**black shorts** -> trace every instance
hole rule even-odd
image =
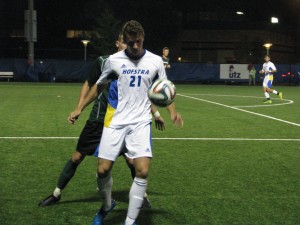
[[[101,136],[102,136],[103,126],[104,126],[103,122],[97,121],[90,121],[88,120],[85,125],[81,133],[78,141],[77,144],[76,150],[79,152],[83,155],[93,155],[100,142]]]

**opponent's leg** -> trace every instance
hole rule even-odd
[[[39,203],[39,206],[42,207],[50,205],[56,203],[60,200],[62,191],[67,185],[74,175],[78,166],[82,161],[82,160],[86,157],[79,152],[80,151],[75,151],[72,155],[71,159],[68,160],[65,165],[58,179],[56,187],[51,195],[50,195],[44,199]]]

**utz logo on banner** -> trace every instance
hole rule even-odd
[[[247,68],[248,65],[246,64],[221,64],[220,67],[220,79],[237,79],[235,80],[249,79],[249,72]]]
[[[241,73],[235,71],[234,66],[235,65],[230,65],[229,68],[229,78],[240,79]]]

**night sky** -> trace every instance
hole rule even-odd
[[[186,29],[245,29],[249,28],[254,29],[263,29],[264,25],[270,25],[270,17],[274,16],[279,18],[279,26],[286,27],[288,31],[293,31],[297,32],[297,24],[300,23],[300,0],[249,0],[247,1],[239,0],[144,0],[48,0],[34,0],[34,7],[37,11],[38,19],[38,40],[36,47],[41,49],[62,48],[76,48],[78,49],[82,47],[79,41],[66,40],[66,30],[71,29],[93,29],[95,19],[108,8],[119,21],[124,22],[131,19],[135,19],[142,23],[146,32],[146,40],[145,45],[153,49],[160,49],[166,43],[171,43],[180,31]],[[28,0],[0,0],[0,28],[5,31],[9,32],[14,29],[23,29],[24,25],[24,10],[28,8]],[[215,13],[217,19],[213,21],[201,23],[197,21],[190,21],[187,19],[194,15],[198,15],[199,12],[210,12]],[[26,48],[26,44],[23,39],[18,41],[14,40],[14,43],[2,41],[0,48],[9,48]],[[241,16],[236,15],[236,11],[241,11],[245,14]],[[5,37],[5,34],[0,34],[0,38]],[[223,18],[226,18],[224,23]]]
[[[126,20],[133,19],[129,16],[134,15],[139,11],[142,11],[146,9],[151,9],[153,2],[165,2],[161,5],[165,8],[158,9],[162,14],[170,9],[186,12],[203,11],[228,10],[236,11],[239,10],[245,12],[245,17],[250,17],[254,21],[262,21],[269,18],[271,16],[278,16],[283,24],[296,24],[296,16],[300,11],[300,0],[250,0],[246,1],[238,0],[183,0],[168,0],[160,1],[138,0],[105,0],[106,6],[111,7],[117,16]],[[68,0],[35,0],[35,9],[39,11],[43,17],[51,17],[57,16],[61,19],[66,18],[65,22],[69,23],[67,18],[77,15],[80,17],[83,11],[85,5],[97,2],[97,0],[78,0],[74,1]],[[27,6],[27,0],[1,0],[1,16],[4,18],[10,18],[12,22],[10,25],[14,25],[14,21],[17,21],[17,17],[23,17],[23,11]],[[154,19],[150,17],[149,20]]]

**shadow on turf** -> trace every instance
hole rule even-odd
[[[93,196],[85,198],[70,200],[65,200],[67,201],[61,200],[60,202],[56,203],[56,205],[61,204],[79,203],[97,202],[101,201],[99,199],[99,197],[97,193],[96,192]]]
[[[171,216],[166,214],[168,214],[167,211],[164,210],[151,208],[152,209],[142,209],[139,214],[137,221],[137,224],[140,225],[154,225],[154,222],[152,218],[156,215],[163,215],[168,218]],[[105,224],[115,225],[119,225],[123,223],[125,221],[127,213],[127,209],[114,209],[107,219],[105,219]]]
[[[93,196],[85,198],[70,200],[68,200],[64,201],[63,199],[59,202],[55,204],[62,204],[79,203],[96,202],[100,202],[100,200],[97,191]],[[114,199],[118,202],[128,203],[129,199],[128,197],[129,193],[129,190],[119,190],[117,191],[113,191],[112,195],[113,199]],[[151,202],[151,196],[156,195],[163,195],[162,193],[156,192],[148,192],[148,194]]]
[[[173,216],[165,210],[161,209],[159,209],[152,207],[154,208],[148,209],[142,209],[137,220],[137,224],[140,225],[154,225],[153,219],[152,218],[156,215],[160,215],[166,218],[173,218]],[[125,209],[118,209],[118,204],[117,206],[112,212],[112,213],[108,215],[107,219],[105,219],[105,224],[115,225],[119,225],[123,223],[127,215],[127,208]],[[97,192],[95,192],[94,195],[87,198],[76,199],[72,200],[62,201],[55,204],[56,205],[62,204],[83,203],[96,202],[100,202],[99,197]],[[128,203],[128,198],[129,190],[121,190],[117,191],[113,191],[113,198],[118,202]],[[158,195],[163,195],[162,193],[156,192],[148,192],[151,201],[151,196]]]

